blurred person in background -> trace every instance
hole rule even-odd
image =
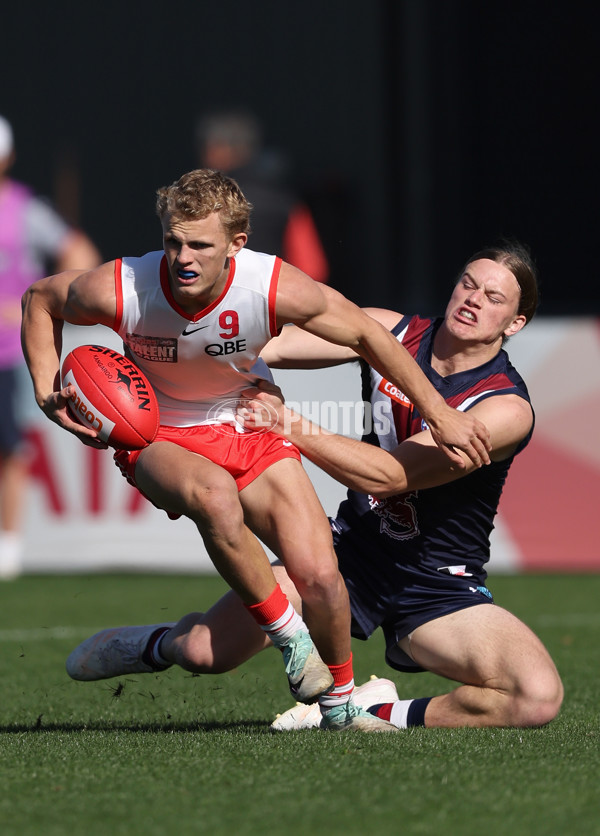
[[[8,580],[20,575],[22,564],[22,523],[27,475],[27,459],[25,454],[23,432],[17,402],[20,369],[25,366],[20,342],[21,296],[27,287],[45,274],[48,262],[61,271],[73,268],[89,269],[100,263],[100,254],[87,236],[70,226],[43,200],[35,196],[28,187],[7,176],[16,159],[12,126],[0,115],[0,396],[3,406],[0,416],[0,579]]]
[[[251,244],[254,251],[279,254],[285,261],[300,269],[318,282],[327,283],[330,271],[325,249],[310,209],[293,190],[287,181],[286,161],[280,153],[264,146],[262,124],[253,113],[243,110],[230,109],[206,114],[199,118],[196,129],[196,153],[200,167],[218,170],[233,178],[239,185],[253,207]]]

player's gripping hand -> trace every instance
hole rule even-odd
[[[428,427],[436,443],[460,470],[467,466],[459,451],[463,451],[476,467],[489,464],[491,460],[489,454],[492,448],[489,431],[481,421],[467,412],[461,412],[449,406],[444,404],[439,414],[428,422]]]
[[[288,412],[285,407],[284,397],[279,386],[265,380],[259,380],[255,386],[244,390],[241,394],[237,410],[236,419],[246,430],[261,431],[270,430],[280,434],[284,432],[286,424],[286,419]]]
[[[75,388],[70,384],[61,390],[50,393],[41,407],[46,416],[52,421],[62,428],[75,435],[83,444],[99,449],[107,449],[109,445],[99,439],[95,431],[74,420],[68,406],[69,399],[76,394]]]

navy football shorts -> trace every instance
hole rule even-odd
[[[398,647],[398,641],[421,625],[440,617],[476,605],[493,602],[493,597],[485,585],[486,573],[482,568],[465,567],[471,575],[451,573],[459,571],[456,560],[449,560],[447,565],[434,559],[416,564],[397,565],[384,553],[377,553],[377,538],[363,536],[346,527],[343,520],[331,521],[334,543],[340,570],[348,589],[352,615],[352,636],[366,641],[379,626],[384,633],[386,645],[386,661],[389,666],[400,671],[419,672],[424,670]]]
[[[23,432],[17,417],[16,404],[18,389],[18,377],[17,370],[13,368],[0,369],[0,401],[2,408],[0,415],[0,454],[8,455],[16,451],[23,442]]]

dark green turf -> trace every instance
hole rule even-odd
[[[0,586],[3,619],[0,628],[0,829],[3,836],[38,834],[253,834],[303,836],[311,834],[409,834],[488,835],[600,834],[600,731],[598,697],[600,682],[600,576],[498,576],[489,582],[498,603],[514,611],[539,634],[556,661],[565,684],[566,698],[560,717],[547,728],[533,730],[412,730],[393,736],[302,732],[273,736],[267,729],[276,712],[291,706],[280,659],[272,652],[264,653],[240,669],[218,677],[190,675],[178,669],[95,683],[73,683],[64,672],[64,658],[81,639],[102,626],[172,620],[189,610],[206,608],[225,587],[216,577],[103,575],[57,576],[29,576]],[[354,645],[356,680],[363,681],[373,673],[394,679],[402,697],[441,693],[451,684],[427,674],[403,675],[384,667],[381,638]]]

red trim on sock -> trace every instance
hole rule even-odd
[[[244,605],[260,626],[264,626],[268,625],[276,621],[284,615],[289,605],[289,601],[278,584],[268,598],[263,601],[256,604]]]
[[[385,720],[389,722],[390,720],[392,709],[395,703],[386,703],[371,707],[369,710],[378,717]]]
[[[342,686],[350,682],[353,678],[353,671],[352,652],[346,663],[338,665],[327,665],[334,679],[334,687]]]

